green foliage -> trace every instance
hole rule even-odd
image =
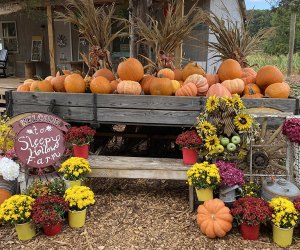
[[[251,10],[247,11],[247,16],[248,16],[250,20],[248,25],[251,35],[255,35],[260,29],[270,28],[271,26],[271,19],[272,19],[270,10]]]

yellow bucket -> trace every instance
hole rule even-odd
[[[72,228],[79,228],[84,226],[86,218],[86,213],[87,209],[83,209],[85,210],[77,211],[71,211],[71,209],[68,213],[68,218],[69,226]]]
[[[197,189],[196,187],[196,192],[198,200],[199,201],[204,201],[208,200],[213,199],[213,189],[209,188],[203,189]]]
[[[77,186],[81,186],[81,180],[77,180],[73,181],[67,180],[64,179],[66,185],[66,189],[70,188],[71,187]]]
[[[18,238],[20,240],[24,241],[32,239],[36,234],[36,230],[34,224],[30,222],[26,222],[28,223],[20,224],[16,224],[15,226]]]
[[[278,245],[282,247],[284,247],[288,246],[292,244],[293,233],[293,229],[295,228],[280,228],[274,225],[272,225],[273,229],[273,241]]]

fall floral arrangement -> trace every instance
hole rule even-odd
[[[220,176],[221,178],[221,186],[224,187],[232,187],[236,185],[240,185],[239,186],[243,185],[245,181],[244,179],[244,175],[243,171],[239,169],[235,163],[223,161],[217,161],[216,164],[217,168],[218,166]]]
[[[30,221],[31,219],[32,207],[35,201],[32,197],[25,195],[13,195],[13,196],[3,202],[0,207],[0,221],[2,220],[9,223],[14,224],[22,224]]]
[[[274,199],[273,197],[269,204],[272,209],[272,220],[271,220],[274,225],[280,228],[291,228],[295,226],[298,220],[298,212],[295,207],[292,201],[289,200],[285,198],[279,197],[275,197]]]
[[[69,203],[69,209],[72,210],[79,211],[83,210],[89,206],[89,205],[93,205],[95,202],[94,195],[93,191],[89,188],[85,186],[75,186],[67,189],[64,196],[65,201]]]
[[[181,148],[199,148],[202,143],[202,139],[201,138],[198,134],[196,130],[188,130],[178,135],[175,143]]]
[[[192,166],[187,172],[188,182],[189,185],[193,186],[198,189],[212,188],[216,188],[220,183],[220,181],[221,181],[218,167],[214,164],[211,164],[205,161],[205,162],[201,163],[197,163]]]
[[[249,197],[246,197],[240,198],[233,203],[233,207],[231,208],[231,212],[238,224],[246,223],[246,224],[254,226],[261,224],[264,224],[271,219],[272,214],[272,210],[267,202],[262,199],[261,198],[248,196]]]
[[[17,163],[13,160],[6,157],[4,157],[0,159],[0,175],[2,176],[4,180],[11,181],[15,180],[19,175],[20,171],[20,167],[18,163]]]
[[[96,131],[88,126],[82,126],[78,127],[71,127],[69,131],[66,133],[65,138],[66,142],[76,145],[82,145],[91,143],[94,139],[94,135],[96,134]]]
[[[63,196],[65,191],[65,183],[62,179],[58,178],[54,178],[53,180],[45,182],[43,181],[38,180],[34,180],[28,187],[25,192],[25,194],[35,199],[41,196],[48,195],[56,195]]]
[[[212,155],[218,154],[222,155],[224,159],[229,159],[229,155],[237,155],[241,160],[247,155],[247,140],[250,140],[250,132],[254,130],[256,124],[253,117],[247,111],[239,95],[235,94],[231,97],[224,97],[210,96],[207,100],[204,111],[197,117],[196,124],[196,128],[199,135],[204,140],[204,147],[201,148],[207,158],[212,157]]]
[[[58,171],[63,173],[64,178],[71,181],[78,180],[82,179],[85,175],[86,173],[91,172],[91,169],[89,163],[86,159],[79,157],[71,157],[62,163],[60,168]]]
[[[46,194],[37,198],[32,208],[32,218],[35,224],[39,226],[52,225],[56,225],[62,222],[64,218],[65,212],[67,212],[69,208],[68,209],[68,204],[64,199],[64,198],[58,195],[56,195],[50,196]]]
[[[293,142],[300,143],[300,119],[296,118],[292,118],[285,120],[285,122],[283,124],[282,133],[287,136],[290,141]]]
[[[261,185],[255,182],[248,182],[250,183],[245,183],[242,187],[242,192],[241,196],[244,197],[252,196],[253,197],[260,197],[261,195]]]

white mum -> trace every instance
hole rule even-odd
[[[20,170],[20,166],[14,161],[6,157],[2,157],[4,158],[0,159],[0,175],[2,175],[4,180],[11,181],[15,180],[19,175]]]

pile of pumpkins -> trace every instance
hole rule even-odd
[[[288,98],[290,92],[290,88],[288,84],[283,82],[284,77],[281,71],[274,66],[268,65],[261,68],[257,73],[251,68],[242,68],[238,62],[232,59],[228,59],[222,62],[218,70],[217,74],[205,74],[205,71],[195,63],[189,63],[182,69],[174,69],[164,68],[158,71],[157,76],[149,75],[145,75],[143,66],[136,58],[128,58],[119,64],[117,70],[117,74],[119,78],[116,79],[114,74],[110,70],[105,68],[96,71],[92,77],[87,77],[83,78],[80,74],[73,73],[69,71],[64,71],[64,75],[58,72],[55,77],[49,76],[44,80],[35,80],[29,79],[25,80],[23,84],[18,87],[17,91],[65,92],[74,93],[81,93],[90,92],[100,94],[108,94],[113,93],[133,95],[138,95],[143,94],[147,95],[178,96],[230,96],[233,94],[238,94],[246,98],[260,98],[264,96],[274,98]]]

